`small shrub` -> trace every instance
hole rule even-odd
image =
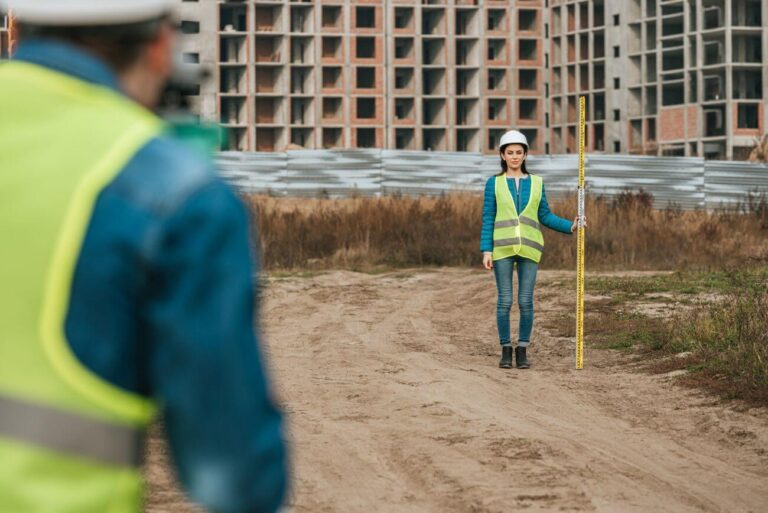
[[[663,342],[660,349],[678,353],[683,351],[695,353],[702,362],[698,367],[699,374],[693,379],[730,397],[743,399],[760,404],[768,404],[768,269],[733,272],[728,275],[732,285],[723,299],[696,309],[667,324],[667,338]]]
[[[626,305],[598,311],[586,319],[586,329],[590,342],[599,347],[624,350],[632,348],[656,354],[659,358],[646,359],[654,371],[659,372],[686,369],[691,372],[683,379],[687,383],[714,391],[724,397],[744,400],[751,404],[768,405],[768,267],[756,267],[748,269],[727,269],[713,273],[669,275],[666,290],[681,292],[687,282],[697,292],[702,292],[708,295],[705,303],[663,319],[625,314]],[[648,284],[656,283],[656,277],[605,279],[594,283],[599,290],[625,300],[635,299],[649,292]],[[572,324],[572,318],[559,320],[564,323]],[[683,358],[671,356],[683,354]]]

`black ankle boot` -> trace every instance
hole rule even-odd
[[[500,368],[508,369],[512,368],[512,346],[502,346],[502,356],[499,365]]]
[[[519,369],[527,369],[531,366],[527,360],[526,353],[526,347],[521,347],[519,346],[515,348],[515,353],[516,367]]]

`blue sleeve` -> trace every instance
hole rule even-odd
[[[482,219],[482,225],[480,243],[480,250],[483,252],[489,252],[493,251],[493,231],[496,214],[495,179],[495,177],[492,177],[487,180],[484,192],[484,197]]]
[[[192,498],[213,512],[273,512],[279,508],[286,490],[286,468],[281,415],[270,393],[253,320],[257,299],[254,295],[254,271],[248,243],[248,223],[244,208],[231,190],[216,179],[192,194],[164,224],[152,266],[146,337],[151,341],[150,376],[152,393],[161,401],[166,430],[180,479]]]
[[[560,217],[551,212],[546,197],[544,186],[542,184],[542,196],[538,211],[538,216],[540,223],[549,228],[556,231],[568,234],[571,234],[571,227],[574,222]]]

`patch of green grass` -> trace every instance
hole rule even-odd
[[[658,328],[658,324],[648,317],[640,314],[630,316],[620,314],[612,316],[602,316],[585,325],[585,332],[589,329],[588,333],[593,345],[606,349],[623,350],[646,347],[651,344],[661,336]]]
[[[662,349],[675,352],[690,351],[702,357],[702,362],[696,370],[698,381],[726,395],[768,405],[768,290],[763,282],[745,283],[740,280],[740,287],[728,293],[724,300],[701,306],[678,319],[674,328],[670,327],[669,339]]]
[[[654,338],[658,336],[657,325],[653,319],[644,314],[626,309],[606,309],[601,311],[588,313],[585,317],[585,334],[588,343],[592,346],[604,349],[627,350],[651,343]],[[565,337],[575,337],[575,317],[573,313],[568,313],[551,320],[545,327],[555,335]]]
[[[603,299],[592,309],[587,308],[588,315],[585,319],[585,334],[595,347],[626,351],[630,349],[646,350],[663,357],[650,366],[661,373],[683,368],[690,371],[682,381],[718,392],[723,397],[741,399],[753,404],[768,405],[768,267],[710,272],[686,272],[641,277],[593,278],[591,292],[609,296],[609,300]],[[649,317],[632,310],[632,302],[655,300],[670,301],[670,297],[654,296],[660,293],[689,296],[682,300],[690,307],[665,319]],[[690,353],[684,358],[670,358],[679,353]],[[566,328],[565,319],[560,319],[561,328]],[[703,298],[689,297],[704,294]],[[569,328],[568,337],[575,330]],[[571,314],[567,320],[574,321]]]
[[[594,294],[629,295],[641,295],[651,293],[665,292],[669,290],[664,283],[665,276],[654,276],[645,277],[597,277],[586,280],[585,285],[586,292]]]
[[[674,298],[667,296],[655,295],[651,295],[644,298],[644,300],[649,302],[664,303],[675,303],[678,301]]]
[[[724,271],[701,272],[680,271],[672,273],[638,277],[594,277],[586,281],[585,285],[586,291],[593,294],[610,295],[624,299],[631,299],[650,294],[658,294],[665,293],[691,295],[711,292],[722,293],[733,291],[742,285],[738,277],[744,273],[738,270],[722,270]],[[754,280],[768,280],[768,267],[752,270],[750,278]],[[662,300],[662,297],[644,299],[653,299]]]
[[[630,337],[623,337],[605,346],[605,348],[609,349],[618,350],[627,350],[632,348],[634,344]]]

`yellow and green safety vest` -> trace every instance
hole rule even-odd
[[[530,259],[537,263],[540,261],[544,247],[544,241],[538,218],[538,211],[542,196],[543,184],[541,177],[534,175],[528,175],[531,182],[531,189],[529,201],[522,213],[518,214],[507,181],[506,176],[502,174],[495,177],[496,214],[493,233],[493,261],[517,255]]]
[[[140,472],[143,432],[157,410],[152,400],[112,385],[82,365],[71,352],[64,330],[74,270],[97,196],[144,144],[164,130],[164,124],[154,115],[114,91],[32,64],[12,61],[0,65],[0,285],[0,511],[11,513],[135,513],[141,510],[143,484]]]

